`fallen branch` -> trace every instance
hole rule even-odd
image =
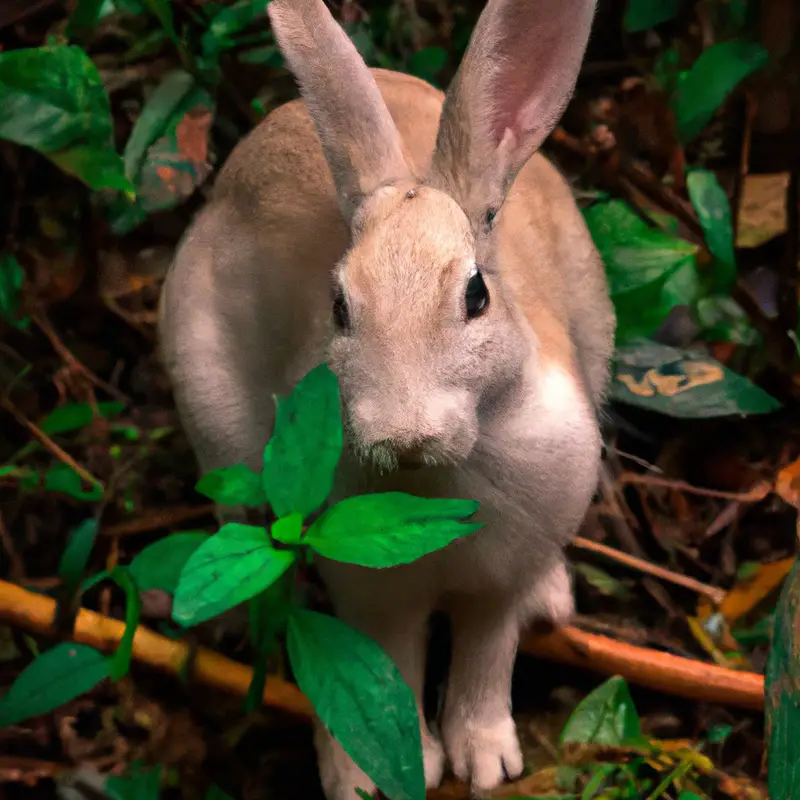
[[[731,670],[702,662],[620,642],[573,628],[566,628],[547,635],[526,634],[522,637],[521,651],[538,657],[577,666],[608,675],[618,674],[633,683],[682,697],[752,709],[763,709],[764,679],[758,674]],[[0,620],[14,624],[30,632],[46,635],[52,634],[56,604],[53,600],[0,579]],[[252,676],[250,668],[205,648],[198,648],[193,655],[191,678],[201,683],[241,696],[246,695]],[[157,670],[175,675],[179,675],[191,652],[187,643],[171,640],[141,626],[137,630],[133,644],[133,658]],[[77,615],[73,640],[107,651],[115,648],[124,633],[124,623],[82,608]],[[296,686],[272,675],[267,683],[263,698],[265,705],[307,717],[311,716],[312,706]]]
[[[8,582],[0,580],[0,620],[14,624],[27,631],[44,635],[52,635],[57,602],[48,597],[31,592]],[[200,647],[193,652],[191,678],[201,683],[241,696],[246,695],[252,678],[252,669],[206,648]],[[190,647],[184,642],[171,640],[139,625],[133,643],[133,656],[135,660],[162,672],[180,675],[190,655]],[[73,633],[73,640],[106,651],[116,648],[126,627],[122,622],[82,608],[78,613]],[[266,705],[304,716],[311,716],[311,705],[297,687],[277,677],[272,677],[267,682],[263,700]]]

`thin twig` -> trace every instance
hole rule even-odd
[[[706,584],[622,551],[582,537],[576,537],[571,544],[581,549],[599,554],[639,571],[683,587],[707,597],[718,606],[726,596],[725,590]]]
[[[105,391],[119,401],[127,405],[130,403],[130,399],[117,388],[98,377],[81,362],[74,355],[61,340],[42,310],[34,310],[31,314],[31,318],[49,340],[52,346],[68,367],[77,374],[84,376],[87,380]]]
[[[105,487],[101,481],[92,475],[64,450],[47,434],[38,426],[30,420],[6,397],[0,397],[0,403],[17,421],[21,425],[29,430],[41,443],[48,450],[63,463],[70,467],[86,482],[101,488],[105,491]]]
[[[213,513],[215,509],[214,503],[206,505],[182,508],[161,510],[140,518],[119,523],[101,528],[101,535],[116,537],[142,533],[173,526],[186,521],[202,517]]]
[[[731,492],[694,486],[682,480],[671,479],[666,477],[628,472],[623,472],[618,479],[622,484],[631,484],[648,485],[677,490],[696,495],[728,500],[753,503],[761,501],[769,495],[772,490],[772,485],[765,481],[757,483],[750,489],[745,492]]]

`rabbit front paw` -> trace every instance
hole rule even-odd
[[[523,759],[513,719],[508,715],[498,722],[486,725],[463,719],[453,720],[444,726],[445,745],[452,770],[457,778],[469,784],[472,792],[479,795],[486,793],[500,785],[505,778],[514,779],[520,776],[524,767]]]
[[[316,742],[318,753],[320,778],[327,800],[357,800],[356,789],[360,789],[372,796],[378,794],[375,785],[347,754],[341,746],[325,731],[318,728],[316,732]],[[426,730],[422,730],[422,738],[424,769],[426,788],[430,789],[438,787],[442,780],[446,759],[443,747],[439,740]]]

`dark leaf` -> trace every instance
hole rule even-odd
[[[92,518],[84,521],[72,533],[60,560],[58,575],[62,579],[67,595],[71,596],[77,587],[83,575],[96,539],[98,528],[98,521]]]
[[[429,46],[413,53],[409,60],[409,71],[410,73],[427,81],[433,83],[436,77],[446,64],[449,56],[445,48],[438,46]]]
[[[159,800],[160,794],[160,784],[163,767],[159,765],[148,769],[139,761],[132,763],[126,775],[120,776],[112,776],[107,778],[104,787],[107,794],[112,800]]]
[[[440,499],[422,498],[399,492],[369,494],[347,498],[326,511],[312,524],[302,541],[320,555],[333,560],[377,568],[409,563],[446,546],[456,539],[470,534],[481,528],[482,524],[467,521],[478,511],[479,502],[470,500]]]
[[[120,201],[111,208],[113,229],[119,234],[127,233],[144,221],[149,214],[174,207],[187,198],[204,182],[210,173],[209,156],[209,134],[214,112],[214,103],[208,92],[197,84],[192,76],[184,71],[176,70],[166,76],[150,97],[137,120],[125,149],[124,157],[126,174],[137,188],[137,198],[135,203]]]
[[[60,462],[48,469],[45,475],[45,491],[60,492],[76,499],[91,502],[100,500],[103,495],[103,490],[99,485],[95,485],[90,489],[86,490],[82,489],[82,478],[69,466]]]
[[[109,669],[111,678],[116,681],[128,674],[132,654],[133,642],[140,617],[141,603],[139,593],[133,578],[127,567],[116,566],[110,573],[110,577],[125,593],[126,598],[125,631],[114,654],[110,658]]]
[[[287,645],[293,671],[301,689],[308,697],[323,723],[355,762],[386,796],[395,800],[419,800],[426,797],[419,720],[412,691],[403,679],[394,663],[374,641],[337,619],[297,608],[292,611],[289,621]]]
[[[561,744],[592,744],[616,747],[641,744],[642,736],[639,716],[634,705],[625,678],[614,676],[594,690],[579,703],[568,720],[561,735]]]
[[[200,531],[190,531],[172,534],[156,541],[139,552],[130,563],[129,569],[140,592],[158,589],[174,595],[183,568],[190,557],[209,537],[208,533]]]
[[[800,639],[798,628],[800,616],[800,561],[797,561],[785,580],[775,614],[774,631],[766,669],[765,690],[766,737],[768,762],[768,782],[769,796],[773,798],[795,798],[800,784],[800,737],[796,734],[800,723]]]
[[[634,0],[628,0],[626,11],[623,20],[624,29],[629,32],[638,32],[653,28],[676,17],[680,10],[683,0]]]
[[[122,162],[113,147],[113,127],[108,97],[97,69],[86,53],[78,46],[49,45],[44,47],[13,50],[0,53],[0,106],[4,110],[0,119],[0,137],[37,150],[48,157],[61,168],[79,178],[93,189],[114,188],[132,194],[134,189],[124,175]]]
[[[183,568],[175,594],[172,615],[174,620],[182,626],[193,625],[212,618],[262,592],[281,576],[296,560],[294,552],[275,550],[264,528],[229,522],[196,549]]]
[[[212,57],[235,46],[237,43],[234,37],[243,31],[252,23],[265,18],[267,6],[271,0],[239,0],[231,5],[223,7],[216,13],[201,40],[201,46],[205,57]]]
[[[618,347],[615,356],[615,373],[611,388],[611,396],[615,401],[637,406],[673,417],[695,419],[733,415],[769,413],[781,407],[780,403],[744,377],[733,372],[703,353],[676,349],[643,338]]]
[[[66,642],[58,645],[36,657],[33,662],[21,672],[6,695],[0,701],[0,728],[12,725],[32,717],[52,711],[88,691],[109,675],[109,659],[102,653],[90,646]]]
[[[288,398],[278,399],[275,427],[264,453],[263,485],[268,500],[276,516],[281,517],[297,512],[304,518],[318,509],[324,503],[331,491],[342,448],[342,430],[339,389],[336,375],[323,363],[309,372],[296,386]]]
[[[760,44],[741,40],[728,40],[713,45],[702,53],[679,82],[673,104],[678,133],[684,143],[691,141],[701,132],[737,85],[744,79],[764,66],[768,60],[768,52]]]
[[[266,502],[261,475],[252,470],[244,464],[238,464],[224,468],[207,473],[197,483],[195,490],[222,505],[233,506],[240,505],[251,508],[256,508]]]
[[[3,253],[0,257],[0,319],[20,329],[27,329],[29,322],[29,317],[22,315],[22,288],[25,278],[25,272],[15,257],[9,253]]]
[[[701,327],[703,337],[708,341],[726,341],[744,345],[754,345],[759,339],[759,333],[752,324],[747,314],[734,299],[726,295],[714,295],[699,299],[695,307],[697,320]]]
[[[695,169],[690,171],[687,177],[687,189],[704,231],[706,241],[709,250],[716,259],[715,278],[715,289],[721,293],[727,293],[732,289],[736,278],[736,261],[734,249],[734,235],[730,203],[715,174],[709,170]]]
[[[89,403],[68,403],[57,408],[49,414],[39,423],[39,427],[46,433],[51,436],[81,429],[89,425],[94,418],[93,406]],[[107,419],[121,412],[124,408],[124,404],[119,402],[97,402],[97,410],[100,417]]]

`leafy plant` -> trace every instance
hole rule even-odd
[[[323,511],[304,529],[308,518],[320,511],[331,493],[343,443],[339,391],[335,375],[324,364],[310,371],[278,406],[274,431],[265,449],[261,474],[239,464],[204,475],[196,488],[224,504],[257,508],[267,500],[277,518],[268,529],[237,523],[225,524],[214,536],[195,532],[177,533],[144,549],[129,565],[93,575],[80,586],[83,593],[105,578],[114,581],[126,594],[126,631],[115,654],[107,657],[88,647],[75,651],[87,668],[78,681],[66,661],[76,655],[60,646],[39,656],[22,674],[0,706],[0,712],[16,721],[51,709],[85,691],[107,676],[117,681],[128,669],[139,612],[139,592],[156,588],[174,594],[172,617],[181,626],[198,624],[247,601],[250,607],[251,639],[258,656],[247,704],[253,708],[263,695],[267,658],[285,631],[292,669],[325,725],[371,779],[391,800],[423,798],[425,789],[419,726],[413,694],[388,655],[371,639],[337,619],[303,609],[293,599],[294,574],[311,552],[339,561],[377,569],[411,562],[477,531],[481,524],[471,521],[479,504],[470,500],[420,498],[401,493],[371,494],[344,499]],[[96,529],[87,524],[74,535],[62,564],[62,574],[74,587],[85,566]],[[52,675],[59,671],[68,677],[53,684]],[[51,672],[46,681],[40,658]],[[139,776],[136,780],[154,782],[156,778]]]
[[[4,109],[0,124],[0,137],[37,150],[66,172],[77,177],[93,189],[115,189],[133,196],[133,187],[123,172],[122,162],[113,145],[113,128],[108,97],[95,65],[81,48],[74,46],[49,45],[41,47],[0,52],[0,105]]]

